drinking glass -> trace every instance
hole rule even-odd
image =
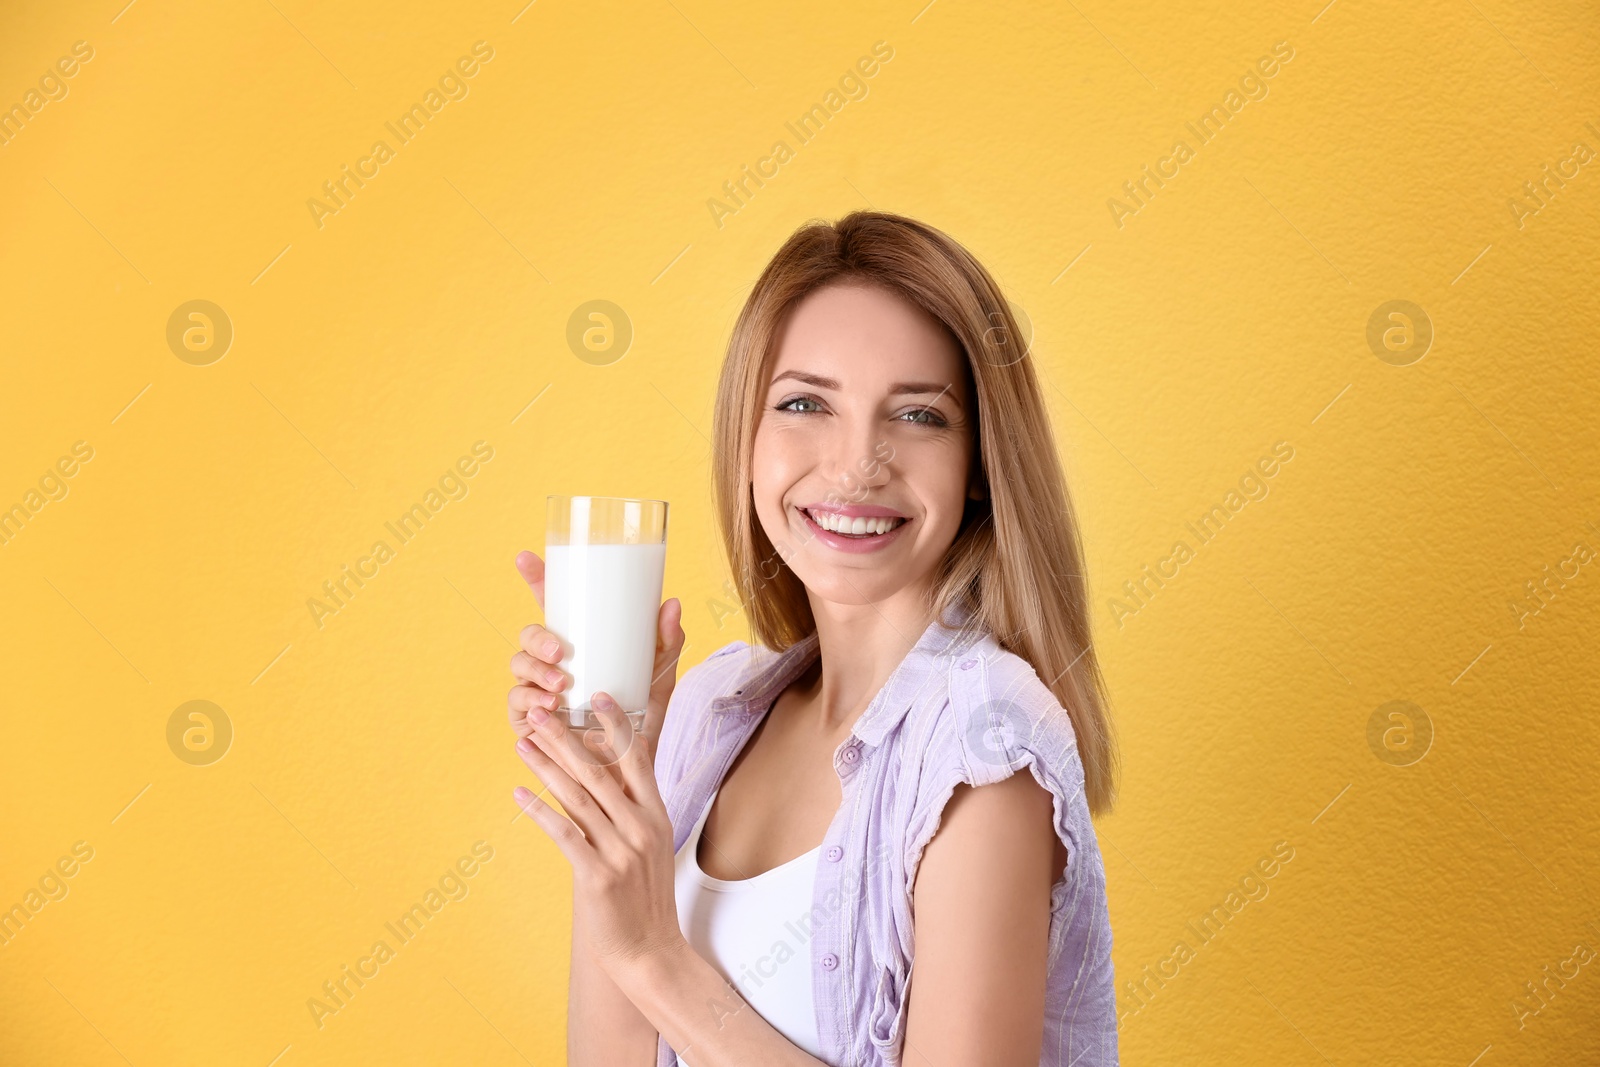
[[[611,496],[548,496],[545,550],[545,625],[562,643],[563,657],[558,666],[571,676],[571,685],[558,694],[558,707],[574,730],[604,725],[590,704],[596,691],[606,692],[626,714],[636,732],[641,730],[652,679],[664,578],[668,502]]]

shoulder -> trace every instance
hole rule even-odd
[[[1048,859],[1053,841],[1047,832],[1054,830],[1052,794],[1027,773],[1017,773],[979,788],[955,779],[939,819],[937,834],[926,844],[925,857],[945,855],[945,870],[983,871],[986,877],[960,879],[963,886],[984,885],[986,893],[994,891],[994,882],[1011,883],[1010,876],[1025,859]]]
[[[933,733],[946,739],[934,764],[972,787],[1008,779],[1016,770],[1037,763],[1064,780],[1081,787],[1084,775],[1071,718],[1031,664],[1022,657],[1001,647],[992,635],[986,635],[962,654],[950,658],[948,700],[935,712],[946,721]]]
[[[1069,865],[1074,863],[1088,820],[1083,768],[1069,715],[1030,663],[999,645],[992,635],[986,635],[948,662],[947,699],[928,709],[930,720],[920,731],[928,741],[919,763],[908,843],[908,867],[914,867],[924,847],[938,829],[957,790],[962,785],[960,804],[966,820],[997,824],[1039,808],[1049,793],[1050,822],[1069,849]],[[1000,784],[1002,788],[986,790],[977,787]]]

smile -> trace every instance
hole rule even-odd
[[[900,532],[910,520],[901,516],[855,517],[797,507],[796,511],[801,515],[808,529],[823,545],[843,551],[852,552],[874,551],[886,546],[896,540]]]

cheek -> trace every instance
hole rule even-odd
[[[889,437],[888,446],[892,456],[890,466],[925,493],[944,499],[954,492],[964,492],[966,477],[970,462],[969,447],[964,438],[952,437],[913,436],[910,432]]]
[[[937,533],[940,539],[953,539],[963,517],[966,501],[967,479],[970,462],[963,444],[948,441],[898,447],[894,467],[927,512],[929,534]]]
[[[966,504],[966,485],[963,477],[964,469],[952,464],[939,473],[937,483],[924,490],[923,498],[934,515],[936,527],[952,539],[961,522]]]
[[[752,493],[758,515],[766,525],[775,520],[781,521],[785,494],[805,472],[803,461],[805,451],[792,434],[774,433],[764,425],[759,427],[752,447]]]

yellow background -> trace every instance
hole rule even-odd
[[[563,1053],[570,875],[561,855],[509,799],[530,776],[515,756],[503,709],[516,630],[539,614],[511,559],[541,544],[546,493],[664,496],[674,503],[666,589],[686,602],[687,666],[748,631],[727,600],[708,491],[712,392],[729,329],[750,284],[794,226],[868,205],[927,219],[969,246],[1026,314],[1087,542],[1099,650],[1111,679],[1126,768],[1117,812],[1102,821],[1126,1064],[1558,1064],[1600,1055],[1600,960],[1519,1024],[1512,1000],[1583,947],[1600,952],[1594,647],[1600,578],[1592,561],[1534,616],[1512,606],[1579,546],[1600,550],[1594,356],[1600,160],[1586,166],[1521,225],[1509,202],[1580,143],[1600,152],[1600,31],[1585,3],[966,4],[490,3],[106,2],[7,6],[0,20],[0,105],[18,102],[81,39],[95,54],[0,152],[4,383],[0,396],[0,507],[18,503],[78,440],[95,453],[0,551],[5,658],[0,790],[0,908],[18,903],[79,840],[95,853],[0,953],[0,1063],[18,1064],[558,1063]],[[495,58],[320,229],[306,205],[480,39]],[[495,857],[320,1030],[306,1006],[481,839]],[[1424,358],[1396,367],[1367,345],[1368,317],[1390,299],[1420,305],[1436,334]],[[235,333],[223,359],[197,367],[167,347],[168,317],[195,298],[221,306]],[[235,736],[221,761],[193,767],[167,746],[168,718],[191,699],[223,708]],[[600,298],[624,309],[635,335],[620,360],[583,361],[565,340],[573,309]],[[384,530],[480,440],[494,457],[403,547]],[[1295,454],[1208,545],[1184,532],[1280,440]],[[1209,144],[1184,131],[1280,40],[1295,53]],[[881,40],[894,54],[808,145],[785,130]],[[1210,945],[1186,931],[1281,841],[1295,854]],[[1411,766],[1367,740],[1373,712],[1395,699],[1419,706],[1434,738]],[[1183,138],[1195,157],[1120,228],[1106,203]],[[320,627],[306,603],[382,538],[396,555]],[[719,227],[707,202],[783,139],[794,157]],[[1183,539],[1195,554],[1121,626],[1110,599]],[[1195,956],[1142,1002],[1126,990],[1184,940]]]

